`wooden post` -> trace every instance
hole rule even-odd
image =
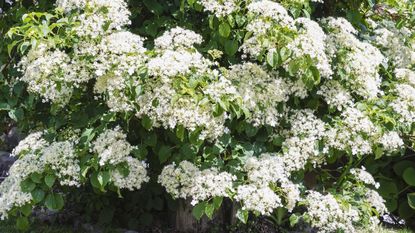
[[[178,207],[176,211],[175,227],[177,231],[182,232],[197,232],[197,221],[192,215],[192,209],[190,204],[188,200],[184,200],[180,199],[179,201],[178,199]]]

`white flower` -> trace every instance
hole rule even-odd
[[[200,4],[205,8],[205,11],[208,11],[214,13],[218,18],[225,17],[230,14],[239,9],[237,0],[200,0]]]
[[[331,78],[332,73],[331,66],[327,55],[325,51],[325,44],[326,36],[324,32],[317,22],[314,21],[307,18],[297,18],[294,22],[297,27],[297,30],[299,34],[294,40],[287,45],[287,48],[293,52],[291,59],[286,61],[286,67],[291,60],[303,59],[305,56],[309,56],[313,61],[315,66],[318,70],[321,76],[325,78]],[[299,75],[303,75],[306,71],[301,69]]]
[[[191,204],[194,205],[201,201],[207,200],[212,197],[228,197],[228,192],[233,191],[233,181],[236,180],[236,177],[226,172],[220,172],[215,168],[210,168],[201,171],[198,175],[193,178],[193,182],[192,187],[190,191],[190,195],[192,198]]]
[[[340,84],[340,82],[333,80],[331,80],[323,84],[317,92],[317,94],[318,94],[324,97],[324,99],[329,106],[337,108],[337,110],[341,111],[345,108],[349,106],[353,105],[353,99],[349,91]]]
[[[362,166],[362,168],[361,169],[355,168],[351,169],[350,172],[355,178],[357,180],[364,183],[369,185],[373,185],[375,188],[379,188],[379,183],[376,182],[373,177],[370,173],[366,171],[366,168]]]
[[[293,112],[289,119],[292,128],[283,133],[286,138],[282,145],[283,151],[282,155],[286,170],[293,171],[303,169],[305,165],[309,162],[315,166],[324,163],[323,153],[318,149],[318,143],[325,135],[326,131],[326,127],[325,123],[316,117],[311,110],[301,110]]]
[[[79,161],[72,142],[68,141],[61,142],[53,142],[47,147],[42,150],[42,156],[43,162],[53,170],[54,170],[59,180],[61,185],[74,186],[80,186],[80,170]]]
[[[162,171],[158,178],[158,183],[160,183],[173,198],[181,198],[186,199],[187,197],[191,197],[190,195],[194,179],[201,171],[193,164],[187,161],[183,161],[176,167],[175,163],[165,166]]]
[[[332,59],[336,61],[334,69],[339,74],[341,79],[348,84],[351,91],[367,99],[372,99],[384,93],[380,89],[381,79],[378,70],[380,65],[385,63],[386,59],[378,49],[367,42],[360,41],[356,36],[356,31],[347,20],[340,18],[334,18],[330,17],[322,20],[322,23],[329,32],[327,40],[327,52]]]
[[[146,164],[143,162],[139,160],[129,156],[128,156],[126,157],[125,157],[123,162],[125,162],[128,168],[128,175],[124,177],[124,174],[121,174],[119,170],[115,169],[111,174],[111,179],[116,187],[123,189],[127,189],[131,191],[140,189],[142,184],[149,181],[150,178],[147,175]]]
[[[407,125],[411,125],[415,120],[415,89],[413,86],[406,84],[397,84],[395,88],[391,92],[395,94],[395,100],[392,101],[390,105],[396,113],[397,113],[401,116],[399,119],[400,122]]]
[[[177,167],[174,163],[164,167],[161,174],[159,176],[158,181],[173,198],[192,198],[191,204],[195,205],[199,202],[215,197],[228,197],[228,191],[233,191],[233,182],[236,178],[236,177],[226,172],[220,172],[215,168],[206,169],[201,171],[193,164],[187,161],[182,161]]]
[[[101,133],[93,143],[93,147],[92,147],[91,151],[97,153],[99,160],[99,164],[102,166],[109,164],[115,165],[124,161],[125,157],[129,155],[133,148],[130,144],[126,139],[127,136],[123,133],[119,127],[114,128],[116,129],[108,129]]]
[[[278,110],[278,104],[288,101],[288,87],[282,78],[280,78],[276,72],[268,72],[262,67],[253,63],[243,63],[243,64],[231,66],[230,69],[225,76],[227,78],[235,85],[237,90],[243,98],[243,104],[252,114],[248,120],[252,122],[254,126],[266,125],[277,126],[281,117],[284,114]]]
[[[280,30],[282,28],[294,30],[294,21],[285,8],[278,3],[267,0],[263,0],[259,1],[254,1],[248,5],[248,15],[250,20],[245,28],[251,35],[251,37],[245,40],[240,49],[245,55],[249,55],[250,57],[255,58],[261,54],[261,52],[268,52],[276,49],[276,45],[281,43],[280,37],[275,37],[275,32]]]
[[[80,14],[74,18],[81,24],[75,29],[79,36],[88,36],[95,38],[106,33],[107,32],[115,29],[119,31],[122,27],[131,23],[129,19],[130,13],[127,7],[127,3],[123,0],[59,0],[55,3],[57,7],[63,9],[65,13],[69,14],[72,11],[80,12]]]
[[[235,200],[242,202],[242,209],[251,211],[255,211],[263,215],[271,215],[274,210],[279,207],[282,207],[281,199],[268,187],[257,188],[255,185],[242,185],[237,188],[237,195],[235,196]]]
[[[312,227],[316,228],[320,232],[327,233],[340,231],[347,232],[354,232],[356,231],[353,225],[354,222],[358,221],[359,217],[358,212],[352,208],[348,207],[340,206],[332,194],[323,195],[315,191],[310,191],[306,198],[307,204],[308,202],[306,215],[308,216]]]
[[[368,190],[365,196],[368,203],[370,203],[371,206],[374,207],[380,216],[388,212],[388,211],[385,205],[385,200],[381,197],[377,191],[373,190]]]
[[[271,182],[274,183],[281,182],[287,180],[288,174],[285,169],[283,161],[281,157],[277,155],[266,154],[262,154],[259,158],[254,157],[250,157],[245,163],[244,167],[244,171],[247,172],[247,181],[252,184],[259,186],[268,186]]]
[[[192,48],[196,44],[201,44],[202,42],[202,37],[198,34],[190,30],[184,29],[180,27],[175,27],[163,33],[163,35],[159,37],[154,40],[155,48],[157,49],[164,50],[168,50],[182,48]]]
[[[354,107],[346,107],[341,114],[342,117],[327,131],[326,136],[326,147],[332,147],[340,150],[349,151],[354,155],[361,155],[368,154],[372,153],[372,147],[374,143],[376,137],[379,133],[378,129],[369,118],[365,114],[365,113]]]
[[[397,28],[396,23],[392,21],[385,20],[376,25],[374,32],[374,38],[375,42],[382,50],[386,57],[398,68],[407,68],[415,64],[415,46],[413,46],[413,41],[411,41],[411,31],[405,27]]]
[[[132,111],[134,108],[134,99],[129,97],[130,90],[141,85],[139,78],[146,61],[147,61],[146,50],[143,46],[143,40],[140,36],[124,31],[120,31],[104,37],[100,44],[94,46],[97,48],[91,51],[88,47],[83,46],[78,49],[78,56],[94,56],[93,66],[94,72],[97,77],[94,90],[97,94],[105,93],[107,104],[111,111],[122,112]]]
[[[43,132],[35,132],[30,134],[22,140],[19,143],[13,150],[11,154],[13,156],[19,157],[19,158],[23,156],[27,153],[34,152],[38,152],[42,149],[48,145],[48,142],[42,138],[43,134]]]
[[[71,61],[68,55],[63,51],[51,47],[45,44],[39,44],[38,46],[31,49],[26,56],[22,58],[18,65],[23,74],[20,78],[20,80],[28,84],[28,90],[33,93],[38,94],[41,96],[44,102],[51,102],[63,105],[69,102],[73,91],[73,86],[71,83],[76,82],[77,77],[75,68],[71,65]]]
[[[386,151],[395,151],[403,147],[404,145],[404,143],[402,139],[397,132],[392,131],[390,132],[386,132],[385,135],[384,133],[380,139],[380,143]]]

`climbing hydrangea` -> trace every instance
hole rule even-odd
[[[12,152],[17,159],[5,181],[0,184],[0,215],[3,220],[13,213],[21,214],[28,206],[47,205],[45,197],[40,198],[39,191],[56,194],[59,200],[65,200],[67,187],[91,186],[95,193],[113,191],[120,196],[125,192],[155,185],[156,180],[173,199],[183,199],[194,207],[193,214],[200,219],[202,213],[210,217],[219,209],[224,199],[232,200],[239,219],[244,222],[254,216],[265,215],[279,224],[291,223],[293,228],[322,232],[356,232],[358,226],[369,229],[379,223],[378,217],[387,212],[384,200],[376,190],[380,184],[363,166],[370,159],[397,154],[411,144],[415,119],[415,54],[411,27],[398,27],[390,20],[367,19],[367,30],[360,31],[343,17],[328,17],[315,20],[306,14],[322,0],[243,1],[204,0],[184,1],[170,22],[163,15],[171,12],[151,7],[148,1],[133,3],[139,5],[132,15],[124,0],[57,0],[55,13],[41,23],[56,28],[38,35],[29,35],[36,23],[25,15],[24,25],[13,30],[27,49],[17,63],[18,76],[10,85],[24,85],[30,98],[27,102],[7,103],[10,116],[17,119],[20,111],[39,110],[35,115],[50,114],[51,120],[36,122],[33,127],[42,131],[29,134]],[[138,30],[129,30],[130,16],[147,18],[147,12],[161,21],[150,25],[149,20],[135,21],[131,26],[144,25]]]

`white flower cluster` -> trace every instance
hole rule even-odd
[[[97,153],[99,158],[99,163],[102,167],[106,164],[110,164],[114,165],[122,162],[124,158],[130,154],[133,149],[129,142],[125,141],[127,136],[123,133],[119,127],[114,128],[116,129],[109,129],[100,134],[93,143],[91,151]]]
[[[54,142],[49,145],[42,150],[42,159],[46,166],[48,166],[55,172],[61,185],[72,186],[80,186],[80,168],[79,163],[78,156],[75,152],[74,143],[69,141],[63,141],[61,142]]]
[[[20,207],[26,204],[31,202],[32,198],[31,193],[26,193],[21,190],[20,183],[23,181],[19,178],[15,177],[11,174],[0,184],[0,219],[3,220],[7,219],[9,215],[9,211],[16,207]]]
[[[366,193],[365,197],[367,202],[372,206],[370,207],[374,207],[380,216],[388,212],[388,211],[385,205],[385,200],[381,197],[377,191],[369,189]]]
[[[134,99],[129,98],[129,90],[133,89],[140,86],[140,83],[138,75],[141,73],[147,59],[144,54],[146,50],[143,46],[143,39],[139,36],[126,31],[120,31],[109,35],[103,38],[100,44],[96,45],[95,49],[98,50],[97,54],[90,54],[89,51],[79,51],[82,52],[86,52],[86,56],[95,56],[95,60],[93,63],[94,72],[97,78],[95,85],[95,93],[106,93],[107,105],[113,111],[119,112],[132,111],[134,108]]]
[[[248,5],[248,13],[252,20],[248,22],[246,29],[252,36],[244,42],[240,48],[246,55],[255,58],[263,52],[267,52],[271,50],[275,50],[280,38],[274,38],[271,36],[274,31],[279,31],[278,27],[294,29],[294,21],[283,6],[275,2],[267,0],[262,0],[260,1],[256,1]]]
[[[342,118],[339,122],[335,123],[327,132],[326,138],[327,138],[326,146],[335,148],[339,150],[348,151],[354,155],[359,155],[370,154],[372,151],[372,145],[374,141],[375,136],[379,134],[377,127],[373,123],[365,114],[365,113],[354,107],[347,107],[341,114]]]
[[[405,125],[411,125],[415,120],[415,72],[408,69],[395,69],[395,75],[399,82],[391,91],[394,97],[390,105],[394,111],[400,115],[399,122]]]
[[[54,48],[46,44],[41,44],[30,50],[28,54],[22,58],[18,65],[20,70],[23,74],[19,79],[28,84],[28,91],[39,94],[43,99],[44,102],[54,102],[63,105],[67,103],[73,92],[72,82],[76,83],[77,79],[76,68],[71,65],[71,61],[68,55],[64,52]]]
[[[226,130],[224,123],[227,117],[225,113],[219,116],[215,117],[213,113],[216,102],[221,99],[231,100],[238,98],[236,91],[226,79],[220,76],[218,71],[210,69],[212,62],[202,56],[192,45],[201,42],[201,37],[193,32],[180,28],[173,28],[155,40],[157,55],[149,60],[147,65],[148,71],[152,78],[147,80],[143,85],[143,94],[137,97],[136,102],[140,107],[136,114],[139,118],[146,116],[151,119],[153,128],[162,126],[168,129],[173,129],[180,125],[191,131],[202,129],[199,138],[212,140],[223,134]],[[204,93],[213,96],[210,100],[202,97]],[[189,39],[185,39],[188,35]]]
[[[415,46],[413,46],[414,42],[410,40],[412,31],[405,27],[397,28],[395,22],[385,20],[381,22],[377,23],[373,22],[374,32],[374,40],[377,45],[382,48],[382,50],[385,55],[396,67],[401,68],[406,68],[411,66],[415,64]]]
[[[236,193],[235,200],[242,202],[242,209],[253,211],[255,211],[264,215],[270,215],[277,207],[284,207],[291,211],[300,199],[300,193],[299,186],[293,183],[289,179],[289,174],[284,166],[284,162],[281,156],[273,154],[263,154],[258,158],[252,157],[247,160],[242,170],[247,173],[246,184],[238,186]],[[278,194],[269,187],[276,186],[282,190]]]
[[[249,120],[255,126],[268,125],[273,127],[278,125],[279,120],[284,114],[278,107],[279,104],[287,101],[289,88],[282,78],[280,78],[276,72],[268,72],[262,67],[253,63],[242,63],[244,64],[231,66],[226,76],[230,80],[237,89],[243,99],[243,104],[251,113]]]
[[[158,181],[173,198],[192,198],[191,204],[195,206],[198,202],[207,200],[214,197],[228,197],[229,192],[233,191],[233,181],[236,180],[236,177],[226,172],[219,172],[216,168],[212,168],[201,170],[193,164],[187,161],[182,161],[179,165],[173,164],[168,165],[163,168],[162,173],[158,176]]]
[[[212,167],[212,168],[202,170],[202,171],[193,178],[194,179],[193,186],[191,190],[191,194],[192,200],[191,204],[194,205],[201,201],[207,200],[212,197],[229,197],[228,193],[233,191],[233,183],[236,179],[236,176],[226,172],[219,172],[217,168]]]
[[[292,171],[303,169],[305,165],[309,162],[315,166],[324,162],[323,152],[319,150],[318,145],[319,140],[322,140],[325,135],[326,129],[326,124],[315,116],[312,110],[304,109],[306,110],[293,111],[289,118],[289,121],[291,125],[290,129],[283,133],[286,139],[282,144],[283,152],[283,160],[285,164],[285,169]]]
[[[75,18],[79,23],[79,25],[75,30],[79,36],[88,36],[92,38],[96,38],[112,30],[119,30],[130,23],[129,17],[131,13],[130,13],[124,0],[59,0],[55,3],[57,7],[63,9],[67,13],[74,11],[78,12]]]
[[[26,153],[35,152],[37,152],[43,148],[49,143],[41,137],[43,137],[43,132],[34,132],[25,137],[24,139],[20,141],[18,145],[14,148],[12,152],[12,156],[15,156],[19,158],[23,157]]]
[[[143,54],[147,51],[143,48],[143,41],[141,37],[125,31],[120,31],[122,26],[129,24],[129,13],[126,2],[122,0],[59,0],[56,4],[58,8],[62,8],[66,14],[75,14],[76,27],[74,29],[79,37],[78,42],[73,45],[73,52],[66,52],[57,48],[52,44],[41,44],[32,48],[27,55],[23,57],[19,65],[23,74],[21,80],[28,84],[28,90],[41,96],[43,101],[55,103],[63,106],[68,103],[75,88],[82,88],[81,84],[86,84],[91,78],[97,78],[95,90],[98,94],[105,92],[107,103],[112,111],[132,111],[133,102],[126,96],[131,85],[138,86],[138,76],[141,72],[147,57]]]
[[[353,99],[349,91],[341,85],[338,81],[334,80],[329,80],[323,84],[317,92],[317,94],[322,96],[327,104],[331,107],[335,108],[340,111],[344,110],[343,109],[353,105]]]
[[[342,231],[343,232],[357,232],[353,225],[353,223],[359,221],[359,215],[358,211],[349,206],[342,206],[336,199],[332,194],[328,194],[324,195],[318,192],[314,191],[309,191],[309,193],[306,197],[307,206],[307,210],[306,214],[309,220],[312,227],[316,228],[318,232],[327,233]]]
[[[198,34],[192,31],[184,29],[180,27],[175,27],[166,32],[162,35],[154,40],[155,48],[161,50],[175,50],[179,48],[183,48],[192,49],[195,44],[201,44],[203,41],[202,37]]]
[[[279,207],[283,206],[280,198],[272,189],[266,186],[257,188],[257,186],[248,184],[249,185],[242,185],[237,188],[237,194],[235,197],[236,200],[243,203],[242,210],[256,211],[262,215],[271,215],[274,210]]]
[[[204,7],[205,11],[208,11],[214,13],[216,17],[221,18],[221,17],[225,17],[230,14],[239,9],[238,4],[239,0],[200,0],[200,4]]]
[[[144,162],[130,156],[129,156],[134,147],[126,140],[126,136],[118,126],[114,129],[108,129],[101,133],[92,144],[91,152],[98,154],[99,164],[101,166],[111,165],[110,166],[122,165],[126,166],[128,170],[128,174],[126,175],[122,173],[117,169],[111,170],[111,179],[115,186],[122,189],[136,190],[141,188],[142,183],[148,182],[149,178],[147,175],[146,165]]]
[[[147,175],[147,169],[146,171],[147,164],[134,158],[130,156],[128,156],[123,159],[124,163],[128,165],[128,175],[122,174],[117,168],[111,172],[111,180],[113,181],[114,185],[118,187],[123,189],[127,189],[131,191],[140,189],[143,183],[147,182],[151,179]]]
[[[398,132],[392,131],[391,131],[383,134],[379,141],[379,142],[383,147],[386,151],[394,151],[398,150],[404,146],[404,143],[402,139],[399,135]]]
[[[354,168],[350,170],[350,174],[352,174],[353,175],[355,179],[368,185],[372,185],[376,188],[379,188],[379,182],[378,184],[370,173],[366,171],[366,168],[362,166],[362,168],[361,169],[357,168]]]
[[[310,19],[306,18],[299,18],[294,21],[298,34],[294,40],[287,45],[287,48],[292,51],[292,55],[291,59],[287,60],[285,67],[287,66],[291,60],[295,60],[302,59],[306,56],[310,57],[314,61],[315,65],[319,72],[322,77],[327,78],[331,78],[332,73],[331,66],[325,50],[325,45],[326,35],[318,23]],[[298,75],[302,75],[307,70],[300,70]]]
[[[0,213],[1,219],[7,218],[9,211],[16,207],[20,207],[32,201],[32,197],[30,193],[23,192],[20,184],[33,173],[43,174],[46,170],[48,172],[52,171],[61,185],[68,186],[80,186],[80,172],[79,161],[75,150],[73,141],[66,141],[49,143],[44,140],[41,132],[37,132],[30,135],[19,144],[14,151],[15,155],[19,157],[9,170],[9,175],[0,185]]]
[[[372,99],[383,93],[380,89],[381,79],[378,72],[379,66],[387,61],[380,51],[369,43],[360,41],[355,35],[356,31],[353,27],[347,20],[340,18],[334,18],[330,17],[322,20],[322,22],[328,32],[329,32],[327,40],[327,51],[330,56],[337,61],[334,68],[338,74],[341,74],[340,79],[347,83],[351,91],[365,98]]]
[[[235,187],[234,181],[237,180],[235,176],[226,172],[219,172],[216,168],[212,168],[201,170],[195,165],[187,161],[182,161],[177,165],[173,163],[164,167],[158,178],[158,183],[160,183],[173,198],[181,198],[186,199],[191,198],[191,204],[194,205],[201,201],[209,200],[214,197],[229,197],[230,192],[235,194],[235,200],[240,201],[244,210],[254,211],[261,214],[270,215],[277,207],[284,207],[291,211],[300,199],[300,194],[299,185],[292,183],[289,179],[289,174],[285,171],[284,164],[281,157],[277,155],[267,154],[263,154],[258,158],[252,157],[247,160],[243,168],[243,172],[247,174],[243,184]],[[278,191],[272,189],[273,185],[277,187]]]

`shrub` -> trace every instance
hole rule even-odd
[[[32,208],[42,205],[52,210],[61,210],[72,195],[90,187],[98,197],[113,192],[120,197],[136,190],[150,191],[157,181],[173,199],[187,199],[193,206],[193,215],[199,220],[204,214],[211,219],[225,200],[231,200],[239,206],[236,217],[245,224],[253,216],[265,216],[281,227],[301,229],[313,228],[321,232],[353,232],[361,228],[374,231],[379,223],[379,217],[388,211],[384,200],[377,191],[379,184],[362,165],[372,168],[380,157],[404,155],[406,147],[412,149],[413,123],[415,119],[415,49],[413,45],[413,18],[406,17],[414,6],[411,1],[388,3],[399,10],[392,15],[384,5],[373,5],[372,0],[357,5],[352,1],[319,11],[322,1],[293,0],[281,1],[227,1],[207,0],[131,2],[130,6],[122,0],[57,0],[54,9],[44,12],[29,12],[23,15],[20,24],[8,30],[8,53],[17,58],[3,87],[10,94],[1,105],[18,125],[31,132],[12,152],[18,159],[11,169],[9,177],[1,184],[0,211],[2,219],[16,215],[19,229],[27,229]],[[334,15],[316,18],[322,12],[331,12],[334,7],[346,12],[348,19]],[[414,177],[405,169],[404,178],[410,186]],[[408,205],[414,207],[413,194],[408,194]],[[157,209],[163,210],[163,199],[157,199],[159,203]]]

